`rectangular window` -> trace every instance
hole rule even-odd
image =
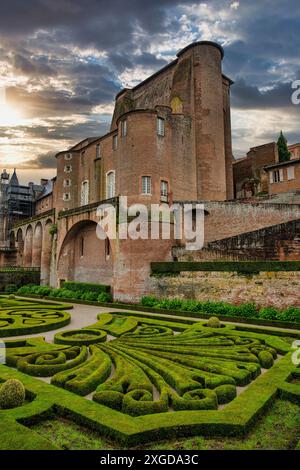
[[[152,181],[150,176],[142,176],[142,194],[147,195],[151,195],[152,191]]]
[[[82,151],[81,154],[81,164],[84,165],[85,165],[85,151]]]
[[[115,195],[115,173],[116,172],[112,171],[108,173],[106,177],[106,195],[107,199],[113,198]]]
[[[295,179],[295,170],[294,166],[291,166],[287,168],[287,178],[288,180],[292,180]]]
[[[283,181],[283,170],[281,169],[279,170],[277,170],[273,171],[273,181],[274,183],[278,183]]]
[[[100,144],[97,144],[96,147],[96,158],[101,158],[101,151]]]
[[[116,133],[113,137],[112,145],[113,149],[113,150],[117,150],[118,146],[118,136]]]
[[[165,120],[162,118],[158,117],[157,120],[157,135],[160,136],[164,136],[165,134]]]
[[[161,182],[161,200],[165,202],[169,201],[168,200],[168,182],[163,180]]]
[[[89,183],[88,181],[84,181],[82,184],[81,193],[81,205],[84,206],[89,204]]]
[[[125,137],[127,134],[127,121],[126,119],[122,121],[121,122],[121,133],[122,137]]]

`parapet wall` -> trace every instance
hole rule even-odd
[[[263,204],[259,203],[255,204],[240,203],[234,202],[204,202],[205,210],[209,213],[205,218],[205,241],[206,243],[222,239],[265,228],[295,220],[300,219],[300,205],[296,204]]]

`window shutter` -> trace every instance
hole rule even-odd
[[[270,184],[273,184],[274,181],[273,176],[273,171],[270,171],[269,176],[269,180]]]
[[[284,181],[283,170],[284,169],[280,169],[279,172],[280,178],[280,182]]]

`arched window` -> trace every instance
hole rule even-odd
[[[107,173],[106,178],[106,198],[109,199],[114,197],[115,195],[115,172],[113,171],[111,171]]]
[[[90,204],[89,203],[89,181],[84,181],[83,183],[82,181],[81,196],[81,204],[82,206]]]
[[[83,257],[84,255],[84,237],[81,237],[80,242],[80,256]]]
[[[107,260],[110,256],[110,242],[108,238],[106,238],[105,241],[105,256]]]

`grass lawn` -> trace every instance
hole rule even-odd
[[[276,400],[271,408],[257,423],[247,436],[240,438],[209,438],[197,437],[164,441],[146,446],[136,447],[136,449],[167,450],[294,450],[300,438],[300,414],[299,406],[288,401],[282,400]],[[34,430],[39,433],[62,449],[69,450],[112,450],[125,449],[96,433],[78,425],[68,420],[61,418],[42,422],[31,427]]]

